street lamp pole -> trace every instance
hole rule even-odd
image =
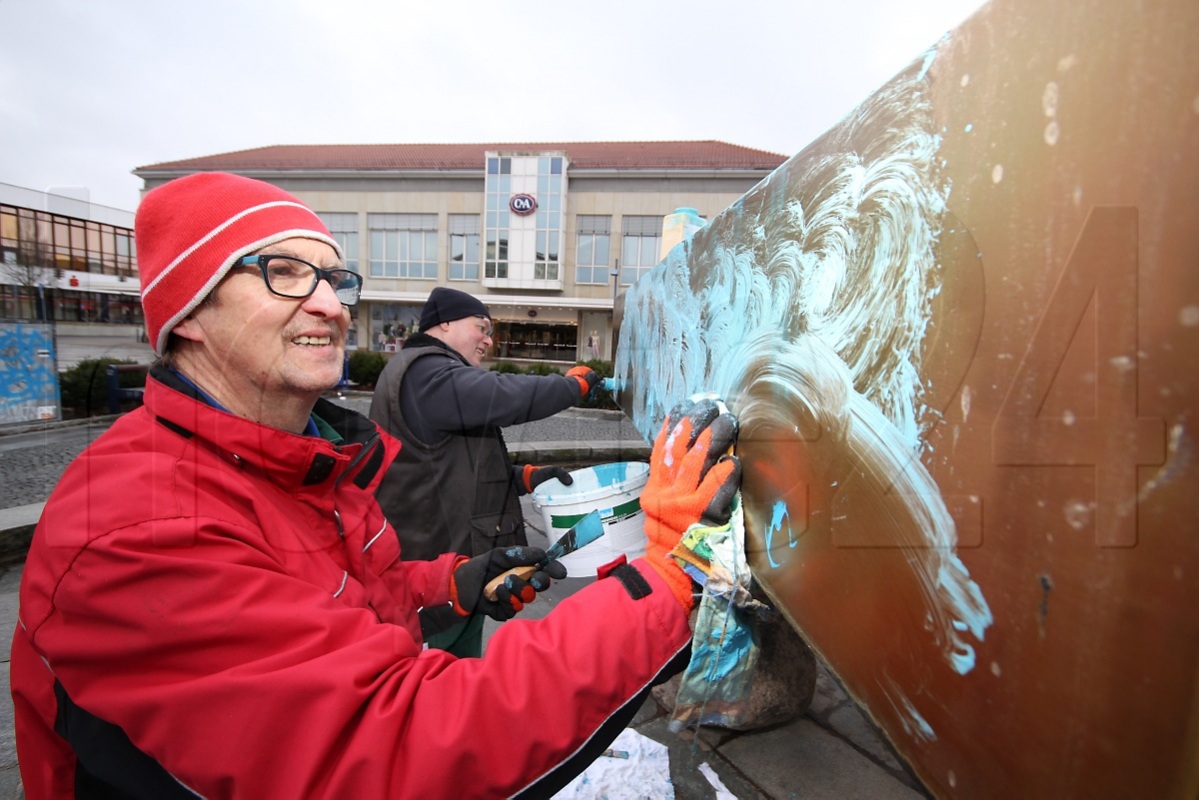
[[[615,258],[615,265],[609,273],[613,280],[613,286],[612,297],[613,305],[612,309],[614,314],[618,291],[619,281],[619,258]]]

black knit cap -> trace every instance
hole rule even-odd
[[[461,291],[444,287],[435,287],[424,305],[419,322],[419,331],[424,331],[442,322],[450,322],[473,316],[483,316],[490,319],[490,313],[486,305],[471,295]]]

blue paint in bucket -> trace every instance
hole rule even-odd
[[[640,494],[649,478],[649,465],[645,462],[613,462],[571,471],[573,482],[569,487],[556,480],[546,481],[533,491],[534,506],[542,515],[545,530],[550,541],[554,541],[590,511],[598,510],[606,532],[600,539],[561,559],[572,577],[595,575],[598,568],[622,554],[631,559],[643,555],[645,550],[644,515],[640,506]]]

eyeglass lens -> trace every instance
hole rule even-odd
[[[330,270],[322,270],[306,262],[284,256],[272,256],[266,262],[264,270],[270,288],[278,294],[295,298],[302,298],[311,295],[322,277],[326,279],[333,288],[340,302],[346,305],[354,305],[358,302],[361,286],[361,278],[354,272],[340,269]]]

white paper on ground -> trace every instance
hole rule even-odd
[[[705,762],[700,764],[698,769],[713,787],[716,793],[716,800],[737,800],[736,796],[728,790],[710,765]]]
[[[668,748],[632,729],[625,729],[610,746],[611,750],[628,752],[628,758],[601,756],[556,795],[553,800],[619,800],[636,798],[640,800],[673,800],[675,793],[670,777]]]

